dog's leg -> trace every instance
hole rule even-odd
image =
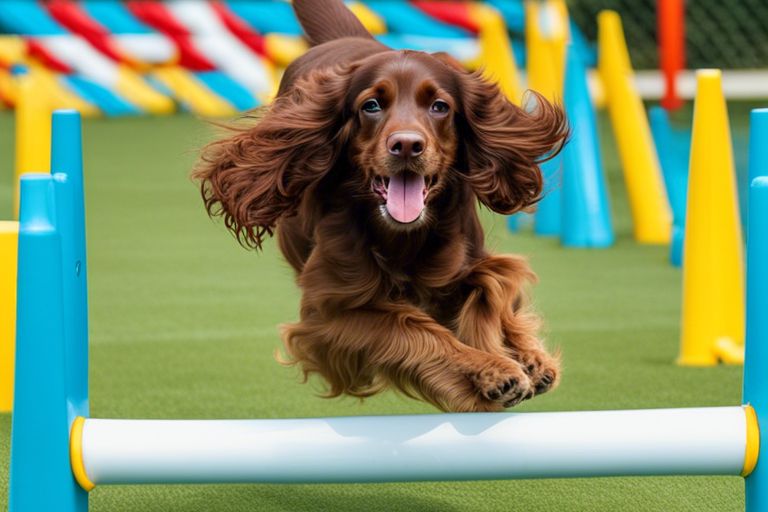
[[[520,363],[532,381],[536,394],[544,393],[556,385],[560,371],[559,359],[547,352],[537,334],[539,326],[538,317],[525,306],[524,287],[536,278],[525,261],[519,257],[497,255],[485,258],[478,263],[464,282],[469,292],[455,322],[455,332],[461,341],[480,350],[496,354],[506,354]]]
[[[533,392],[531,381],[520,364],[506,356],[482,351],[463,344],[447,329],[420,310],[407,304],[385,304],[379,308],[351,309],[330,318],[323,318],[305,309],[303,321],[283,327],[283,338],[288,354],[308,372],[318,372],[330,383],[330,396],[346,393],[365,395],[364,382],[373,383],[372,376],[374,372],[384,376],[385,380],[410,395],[417,395],[445,410],[458,412],[481,411],[496,411],[518,402]]]

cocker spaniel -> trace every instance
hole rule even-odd
[[[283,326],[282,337],[290,363],[300,365],[305,375],[319,373],[327,383],[327,396],[369,396],[389,386],[448,411],[498,411],[551,389],[558,381],[559,363],[538,338],[539,319],[526,305],[526,286],[536,277],[521,256],[488,254],[476,208],[477,201],[499,214],[509,214],[535,205],[543,189],[539,163],[560,150],[569,133],[562,109],[531,92],[535,107],[528,112],[509,102],[495,85],[475,73],[466,72],[449,55],[393,50],[375,40],[340,0],[294,0],[293,6],[313,48],[286,69],[276,99],[258,122],[206,146],[193,176],[199,181],[208,213],[222,216],[227,228],[247,247],[260,248],[266,238],[276,233],[280,249],[295,271],[302,294],[299,322]]]

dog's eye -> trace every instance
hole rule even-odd
[[[365,101],[362,106],[362,110],[367,113],[376,113],[381,111],[382,109],[379,103],[376,99],[370,99]]]
[[[430,106],[430,112],[437,114],[446,114],[450,109],[448,103],[442,100],[437,100]]]

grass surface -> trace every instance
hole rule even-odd
[[[387,393],[365,401],[316,398],[317,382],[301,386],[296,370],[279,367],[271,355],[279,343],[276,324],[297,318],[298,293],[287,265],[280,258],[273,242],[259,255],[241,249],[219,223],[209,221],[188,175],[197,147],[211,136],[208,127],[190,116],[86,121],[84,126],[89,264],[91,359],[91,406],[93,416],[124,418],[267,418],[436,412],[428,406]],[[638,246],[632,240],[625,196],[613,149],[604,147],[619,241],[609,250],[562,250],[555,241],[507,233],[503,218],[485,214],[489,245],[497,251],[525,253],[541,278],[535,290],[536,305],[545,317],[550,344],[562,348],[565,370],[560,389],[517,408],[521,411],[570,410],[729,405],[740,403],[740,367],[693,369],[674,366],[679,332],[681,273],[667,264],[667,248]],[[669,477],[643,478],[352,485],[103,486],[90,493],[93,511],[456,511],[742,511],[743,482],[738,477]],[[0,113],[0,218],[9,218],[13,122],[9,113]],[[0,415],[0,503],[7,503],[10,415]],[[734,130],[737,140],[744,134],[746,109],[740,107]]]

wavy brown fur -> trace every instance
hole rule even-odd
[[[488,254],[476,209],[477,200],[495,211],[508,214],[536,204],[543,188],[539,163],[562,148],[568,133],[562,109],[535,95],[537,108],[528,113],[507,101],[496,86],[476,74],[462,72],[446,56],[393,51],[368,38],[334,39],[359,33],[318,33],[320,24],[312,27],[314,41],[327,41],[313,48],[286,71],[277,99],[259,121],[205,147],[195,173],[209,214],[222,216],[228,229],[246,246],[257,248],[276,231],[281,251],[295,270],[302,293],[300,321],[281,327],[289,364],[299,364],[306,376],[317,372],[328,385],[326,396],[369,396],[389,386],[450,411],[496,411],[553,388],[559,378],[559,359],[549,354],[538,337],[539,319],[527,306],[525,289],[535,276],[521,257]],[[375,181],[404,171],[422,175],[429,186],[423,215],[409,225],[393,221],[374,189]],[[425,153],[405,163],[387,153],[387,137],[404,129],[424,135]],[[360,106],[374,96],[384,105],[380,113],[365,113]],[[437,98],[451,106],[446,115],[431,112]],[[309,16],[307,0],[294,3],[302,21]],[[313,3],[320,9],[342,6],[335,0]]]

